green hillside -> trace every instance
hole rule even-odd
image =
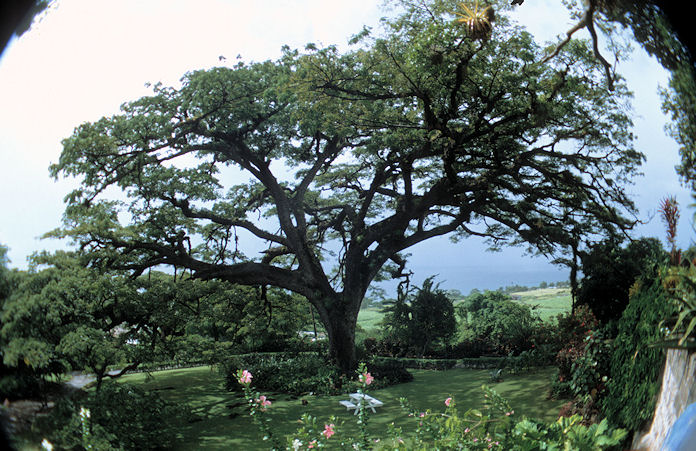
[[[545,288],[526,291],[511,293],[513,300],[529,306],[535,308],[544,321],[559,314],[570,311],[572,302],[571,296],[569,288]]]

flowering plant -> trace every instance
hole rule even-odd
[[[366,386],[368,386],[373,382],[374,378],[370,373],[366,371],[360,374],[359,375],[359,381],[365,385]]]

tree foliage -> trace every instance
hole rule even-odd
[[[422,356],[427,354],[435,347],[448,344],[455,334],[457,325],[453,302],[450,296],[437,285],[435,285],[432,277],[425,280],[421,288],[417,288],[415,293],[408,296],[399,296],[398,300],[388,301],[382,312],[385,313],[382,322],[385,338],[402,349],[410,350]]]
[[[591,33],[595,57],[605,67],[607,78],[611,84],[615,76],[614,69],[600,52],[597,29],[604,35],[618,61],[629,47],[625,44],[621,45],[625,29],[630,30],[635,40],[666,69],[670,71],[671,76],[667,87],[660,89],[663,112],[670,115],[672,121],[665,128],[679,145],[681,164],[677,166],[677,171],[685,183],[696,191],[696,94],[696,65],[692,26],[680,3],[664,0],[633,1],[629,0],[595,0],[583,1],[572,0],[564,2],[579,21],[566,32],[567,37],[556,46],[556,50],[548,56],[553,58],[561,48],[569,43],[576,32],[585,28]],[[524,0],[511,2],[522,5]]]
[[[155,272],[133,279],[124,274],[85,266],[84,255],[59,252],[36,256],[31,270],[24,274],[4,306],[2,316],[3,362],[10,368],[28,368],[36,376],[62,372],[67,369],[86,370],[96,375],[98,387],[105,378],[120,376],[124,371],[109,375],[109,369],[117,365],[125,369],[131,369],[145,363],[173,361],[218,361],[223,353],[263,349],[269,343],[279,346],[298,337],[297,333],[308,321],[307,307],[288,293],[272,290],[267,293],[258,293],[246,287],[238,287],[225,282],[191,280],[187,273],[179,276]]]
[[[667,256],[659,240],[652,238],[645,238],[631,242],[623,247],[618,243],[610,241],[596,244],[587,253],[582,256],[582,268],[583,276],[578,296],[577,303],[589,306],[596,318],[605,323],[611,320],[618,320],[629,302],[629,291],[639,277],[656,264],[665,262]]]
[[[627,106],[628,92],[619,78],[610,93],[602,68],[585,42],[572,41],[550,62],[524,29],[510,24],[504,15],[506,3],[496,4],[499,13],[489,37],[480,41],[454,20],[455,1],[435,0],[421,3],[402,2],[403,14],[386,22],[384,34],[375,37],[368,29],[354,38],[352,49],[342,54],[334,47],[307,46],[303,52],[287,49],[279,60],[200,70],[185,74],[179,87],[154,86],[153,95],[124,104],[120,114],[80,125],[66,141],[59,162],[50,168],[54,176],[77,176],[82,185],[67,197],[66,228],[55,235],[71,237],[102,264],[139,273],[158,264],[188,268],[199,278],[284,288],[305,297],[315,307],[329,335],[331,352],[347,373],[355,366],[354,330],[361,301],[373,279],[404,276],[405,249],[436,236],[450,234],[459,239],[474,235],[487,237],[493,246],[525,243],[535,252],[555,253],[592,234],[614,235],[632,227],[634,206],[623,190],[644,157],[633,148]],[[109,186],[122,188],[126,200],[108,200]]]
[[[493,351],[503,355],[514,354],[529,349],[531,345],[530,341],[534,338],[533,332],[540,322],[539,317],[533,312],[529,306],[512,301],[509,296],[498,291],[488,291],[468,296],[462,303],[457,306],[457,313],[461,320],[461,326],[463,338],[476,340],[492,344]]]

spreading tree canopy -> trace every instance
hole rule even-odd
[[[354,333],[359,306],[370,284],[379,277],[403,277],[406,262],[402,252],[416,244],[443,234],[462,239],[472,236],[486,237],[493,246],[523,244],[546,255],[577,247],[581,238],[625,232],[634,224],[634,206],[624,189],[644,157],[633,148],[628,92],[620,77],[613,77],[610,91],[603,66],[595,57],[591,43],[573,39],[550,60],[528,33],[505,18],[506,1],[496,5],[495,21],[481,33],[469,34],[471,27],[457,20],[458,2],[435,0],[426,2],[401,2],[399,16],[385,22],[384,32],[378,37],[366,29],[351,40],[351,51],[308,45],[302,52],[285,48],[281,59],[188,72],[177,87],[154,86],[154,94],[123,105],[120,114],[80,125],[65,141],[60,161],[50,168],[53,176],[79,176],[82,185],[67,197],[66,227],[56,235],[69,235],[99,263],[139,273],[150,267],[165,265],[189,269],[197,278],[225,280],[246,285],[276,286],[300,294],[315,307],[329,335],[331,354],[347,372],[355,366]],[[110,186],[124,190],[120,198]]]

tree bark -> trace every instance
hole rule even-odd
[[[329,356],[346,376],[351,376],[357,368],[357,361],[355,345],[355,332],[357,321],[357,314],[350,313],[354,309],[350,308],[354,303],[347,303],[336,300],[329,304],[329,308],[319,309],[320,316],[326,328],[329,342]]]

